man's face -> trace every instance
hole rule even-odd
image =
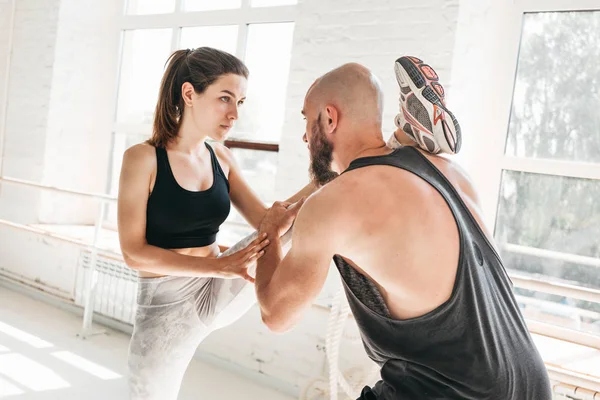
[[[324,130],[322,126],[321,113],[319,112],[318,117],[310,122],[308,116],[306,117],[307,121],[307,128],[310,127],[310,134],[308,134],[308,129],[305,135],[305,140],[308,144],[311,159],[310,170],[311,178],[320,186],[327,184],[339,175],[331,169],[333,154],[333,144],[327,138]]]

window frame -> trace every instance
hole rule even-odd
[[[497,94],[486,107],[476,125],[481,128],[484,120],[492,121],[485,127],[487,136],[483,139],[477,139],[476,153],[486,154],[479,171],[471,169],[480,190],[486,222],[495,233],[502,185],[502,175],[504,171],[522,172],[561,177],[580,178],[600,181],[600,163],[595,163],[507,156],[505,151],[515,90],[524,16],[529,13],[552,12],[570,12],[600,11],[600,3],[594,0],[516,0],[501,13],[488,16],[490,23],[496,24],[495,33],[502,32],[503,40],[496,36],[493,41],[497,53],[494,59],[486,61],[498,78],[490,84],[489,90]],[[592,290],[582,287],[565,285],[527,277],[511,273],[514,285],[518,287],[564,295],[568,297],[569,293],[576,298],[599,299],[600,290]],[[571,329],[538,321],[528,320],[529,327],[532,332],[600,349],[597,335]],[[498,243],[503,250],[542,257],[547,259],[576,261],[600,267],[600,259],[547,250],[507,243]],[[492,21],[494,17],[499,19]]]
[[[248,38],[249,25],[254,24],[283,23],[296,21],[297,5],[272,6],[264,7],[251,7],[250,0],[242,0],[241,8],[223,10],[187,12],[183,10],[183,0],[175,0],[175,12],[166,14],[132,15],[126,14],[127,0],[124,0],[123,12],[119,19],[118,26],[119,31],[123,36],[126,31],[146,29],[172,29],[171,53],[179,48],[182,28],[191,27],[238,25],[238,35],[235,55],[244,61],[246,54],[246,46]],[[274,152],[279,152],[279,144],[272,142],[246,140],[240,140],[232,137],[225,141],[226,147]],[[142,132],[151,132],[151,124],[129,124],[117,122],[116,114],[115,112],[113,135],[138,135]],[[122,50],[118,65],[119,71],[117,85],[119,85],[122,60]],[[115,111],[117,108],[118,96],[115,96]]]

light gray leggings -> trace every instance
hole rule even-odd
[[[253,285],[242,279],[196,278],[168,276],[155,278],[139,278],[135,323],[128,356],[130,399],[135,400],[176,400],[183,376],[198,346],[212,331],[230,324],[245,314],[256,301]],[[247,246],[257,236],[255,232],[227,250],[223,255],[229,255]]]

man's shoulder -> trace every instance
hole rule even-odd
[[[344,175],[340,175],[332,181],[321,187],[307,199],[307,203],[313,204],[315,207],[319,207],[333,205],[340,202],[340,197],[352,186],[348,184],[348,178]]]
[[[309,197],[307,199],[300,210],[294,225],[294,245],[302,245],[321,249],[326,248],[334,248],[338,247],[340,240],[344,242],[350,220],[349,215],[344,197],[339,195],[341,189],[339,183],[330,182]]]
[[[301,215],[302,217],[311,221],[318,221],[322,226],[329,225],[331,227],[348,218],[348,213],[352,212],[351,207],[352,203],[356,201],[354,191],[356,190],[343,175],[330,182],[319,189],[308,198],[302,208]]]
[[[393,187],[394,191],[403,190],[409,190],[414,186],[420,186],[424,181],[413,173],[402,168],[387,164],[375,164],[351,170],[343,174],[334,181],[337,185],[332,185],[330,189],[330,195],[335,197],[340,196],[348,199],[348,205],[360,206],[360,200],[379,196],[387,192],[387,190]]]
[[[315,194],[319,195],[323,199],[330,199],[351,194],[359,190],[361,183],[368,181],[371,174],[368,168],[361,168],[343,173],[330,182],[319,189]]]

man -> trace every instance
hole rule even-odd
[[[401,106],[407,106],[409,96],[428,103],[425,117],[403,112],[394,138],[404,146],[392,151],[384,142],[381,129],[382,102],[381,90],[369,70],[359,64],[346,64],[322,76],[309,88],[302,112],[308,122],[304,139],[310,150],[312,175],[322,188],[306,200],[286,208],[283,204],[275,204],[261,224],[261,231],[268,234],[271,244],[257,266],[256,289],[263,320],[272,331],[283,332],[292,327],[313,302],[323,286],[332,257],[341,275],[349,302],[369,356],[381,366],[381,379],[373,388],[365,387],[360,399],[496,399],[551,400],[551,390],[544,364],[534,345],[514,297],[510,280],[483,224],[476,193],[466,174],[451,160],[425,153],[414,146],[419,140],[413,128],[418,131],[449,117],[448,150],[460,148],[460,131],[442,101],[433,112],[436,99],[423,92],[433,86],[431,81],[422,82],[428,68],[413,70],[399,59],[396,70],[402,93]],[[283,259],[279,238],[293,223],[294,227],[291,250]],[[421,140],[425,149],[436,150]],[[443,90],[436,95],[443,101]],[[404,136],[410,130],[412,138]]]

